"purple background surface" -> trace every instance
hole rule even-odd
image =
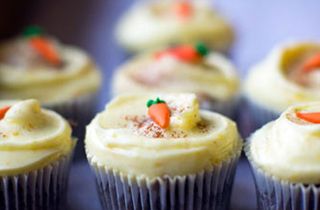
[[[320,35],[319,21],[320,17],[320,2],[316,0],[264,0],[260,1],[254,0],[237,1],[233,0],[217,0],[213,3],[235,26],[237,34],[237,39],[231,54],[233,60],[243,76],[250,66],[264,57],[269,50],[277,43],[288,40],[301,39],[319,39]],[[26,23],[39,24],[46,28],[48,32],[55,35],[64,42],[77,45],[88,51],[95,59],[104,72],[104,82],[99,107],[100,111],[108,99],[108,88],[112,72],[127,56],[116,44],[112,35],[115,21],[133,1],[127,0],[68,0],[40,1],[34,0],[38,3],[33,5],[32,9],[25,21]],[[97,196],[93,176],[84,160],[77,160],[72,168],[70,180],[68,210],[99,210],[100,206]],[[246,160],[242,160],[238,168],[232,200],[232,210],[248,210],[255,209],[255,197],[253,183]]]

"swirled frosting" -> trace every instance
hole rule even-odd
[[[316,70],[309,73],[302,72],[301,67],[305,59],[320,51],[320,44],[313,42],[303,42],[299,43],[289,43],[275,48],[265,60],[253,67],[252,72],[251,70],[245,83],[245,90],[247,97],[262,106],[279,113],[283,112],[287,107],[296,103],[315,101],[320,100],[320,71]]]
[[[4,100],[21,99],[36,98],[46,105],[72,100],[77,97],[89,94],[96,92],[100,85],[101,81],[100,74],[93,62],[84,52],[77,48],[56,43],[56,46],[62,59],[62,64],[60,67],[47,65],[31,47],[26,38],[18,38],[11,41],[6,42],[0,45],[0,99]]]
[[[316,184],[320,183],[320,124],[312,123],[298,117],[296,112],[303,112],[307,113],[312,112],[320,112],[320,102],[313,102],[315,103],[310,103],[293,106],[289,108],[276,120],[266,125],[254,133],[251,137],[250,151],[253,161],[266,172],[281,179],[301,183],[311,183]]]
[[[11,106],[0,121],[0,175],[14,175],[28,172],[44,166],[64,155],[69,154],[74,144],[71,138],[71,129],[68,123],[59,115],[52,111],[41,109],[39,102],[33,99],[22,101],[0,101],[0,108],[4,106]]]
[[[189,92],[196,93],[200,100],[227,101],[237,96],[239,89],[239,80],[234,67],[228,60],[218,53],[211,53],[204,57],[202,63],[198,64],[190,63],[182,61],[173,57],[167,56],[161,59],[154,59],[154,53],[150,54],[144,54],[129,61],[117,70],[113,82],[113,95],[117,95],[125,93],[144,93],[148,94],[158,92]]]
[[[131,95],[119,96],[106,106],[105,110],[96,116],[87,128],[87,132],[85,141],[87,156],[92,161],[123,173],[151,178],[167,175],[171,176],[182,175],[199,172],[230,158],[236,153],[240,151],[241,145],[235,123],[219,114],[207,111],[199,111],[198,103],[194,94],[160,94],[158,95]],[[159,97],[165,100],[171,111],[170,124],[169,128],[163,129],[153,122],[147,115],[147,109],[145,104],[148,98],[154,98]]]
[[[234,36],[232,28],[226,20],[219,15],[216,11],[212,10],[211,6],[199,1],[188,1],[191,5],[192,9],[192,13],[189,18],[181,20],[173,11],[173,9],[178,2],[174,1],[155,1],[155,2],[140,4],[136,5],[125,14],[119,22],[116,33],[116,36],[120,44],[132,51],[140,51],[160,47],[174,43],[194,43],[198,41],[206,42],[211,47],[219,51],[226,52],[230,47],[233,41],[233,35]]]

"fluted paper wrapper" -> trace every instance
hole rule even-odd
[[[83,132],[85,127],[90,121],[93,117],[95,113],[97,105],[98,98],[96,93],[78,97],[75,99],[61,103],[44,105],[47,108],[55,111],[62,115],[65,119],[69,120],[73,126],[73,133],[74,135],[79,137],[80,133],[83,134]]]
[[[146,210],[220,210],[229,209],[229,204],[237,162],[240,155],[240,150],[233,157],[217,166],[213,166],[210,170],[203,171],[193,175],[171,177],[167,176],[151,180],[144,178],[132,176],[128,176],[100,165],[89,158],[89,161],[96,176],[96,181],[102,205],[105,210],[121,210],[125,209]]]
[[[6,176],[0,177],[0,210],[56,210],[61,209],[65,203],[69,172],[72,155],[72,151],[70,155],[62,157],[53,163],[43,168],[27,173],[14,176]]]
[[[270,175],[266,173],[258,166],[254,162],[251,155],[250,148],[250,139],[245,147],[245,151],[250,163],[255,180],[256,191],[257,195],[257,202],[259,210],[320,210],[320,185],[313,184],[293,183],[287,181],[281,180],[274,176]]]
[[[248,108],[249,109],[252,120],[252,129],[255,130],[261,127],[271,121],[277,119],[280,115],[280,113],[275,112],[271,110],[269,110],[254,102],[250,99],[246,98],[245,101]]]

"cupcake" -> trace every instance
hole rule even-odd
[[[117,95],[125,93],[138,93],[177,92],[192,92],[196,94],[200,102],[200,106],[205,109],[213,110],[233,118],[238,101],[239,80],[234,67],[227,59],[220,54],[209,50],[202,42],[195,45],[179,45],[155,51],[151,53],[144,53],[130,60],[120,67],[115,72],[112,85],[112,95]]]
[[[100,198],[104,209],[209,209],[228,209],[231,190],[237,162],[241,151],[242,142],[239,137],[235,123],[222,115],[208,111],[199,110],[198,102],[194,94],[184,94],[137,95],[124,95],[116,98],[106,106],[105,110],[97,115],[88,126],[85,142],[87,157],[91,167],[95,174]]]
[[[245,94],[257,126],[260,126],[271,120],[275,119],[288,107],[296,103],[316,101],[320,99],[320,44],[313,42],[298,42],[283,45],[274,49],[266,59],[257,65],[251,70],[245,83]]]
[[[320,209],[320,134],[320,102],[313,102],[292,106],[285,111],[278,119],[269,123],[257,131],[250,137],[246,147],[246,153],[251,164],[255,180],[257,192],[259,209],[263,210],[276,209],[305,210],[316,210]]]
[[[206,43],[212,48],[221,52],[227,52],[232,44],[234,37],[233,30],[229,23],[215,11],[207,3],[199,1],[187,1],[185,0],[177,1],[162,0],[158,1],[145,2],[134,5],[120,20],[116,29],[116,37],[120,45],[126,49],[134,52],[151,49],[177,43],[186,43],[191,44],[201,40]]]
[[[53,38],[43,33],[41,29],[37,27],[28,27],[22,36],[13,39],[0,44],[0,100],[22,100],[30,98],[34,98],[38,100],[46,107],[54,110],[60,113],[66,118],[78,123],[82,123],[89,122],[95,110],[97,92],[101,83],[101,76],[95,65],[85,52],[77,48],[69,46],[63,45]]]
[[[0,197],[1,209],[28,209],[41,210],[46,209],[50,210],[61,208],[65,201],[69,170],[72,155],[75,142],[71,137],[71,129],[66,120],[56,113],[45,109],[41,109],[39,101],[32,99],[21,101],[0,101]]]

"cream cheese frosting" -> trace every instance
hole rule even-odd
[[[97,115],[92,122],[88,125],[85,142],[88,159],[94,162],[125,174],[153,178],[166,175],[171,176],[190,174],[200,172],[229,159],[241,150],[241,144],[235,123],[219,114],[207,111],[200,111],[196,96],[192,94],[160,94],[156,95],[127,95],[119,96],[106,106],[105,110]],[[163,129],[153,122],[147,115],[147,108],[145,104],[149,98],[154,98],[159,97],[165,100],[171,111],[170,122],[169,128]]]
[[[140,51],[155,48],[174,43],[194,43],[198,41],[203,41],[213,48],[219,51],[226,52],[233,41],[233,32],[232,28],[227,21],[223,18],[206,3],[199,1],[188,1],[192,8],[192,13],[188,19],[181,20],[173,11],[174,5],[181,1],[161,1],[163,0],[150,3],[141,3],[136,5],[125,14],[119,22],[116,32],[116,37],[121,45],[132,51]]]
[[[218,53],[212,52],[203,58],[203,61],[199,64],[190,63],[168,56],[158,59],[153,58],[155,53],[143,54],[131,60],[119,67],[114,76],[112,87],[112,91],[113,95],[117,95],[125,93],[144,93],[148,94],[161,91],[162,92],[189,92],[196,93],[200,99],[201,98],[220,101],[228,101],[237,96],[239,91],[239,79],[236,73],[235,67],[223,56]]]
[[[312,102],[314,103],[301,104],[290,107],[276,120],[266,125],[252,135],[250,139],[251,144],[249,149],[252,157],[253,162],[261,168],[267,173],[281,179],[292,182],[310,184],[320,184],[320,124],[316,123],[312,123],[298,117],[297,113],[299,112],[303,113],[320,112],[320,102]]]
[[[319,71],[313,71],[310,73],[302,73],[299,70],[304,60],[314,53],[320,53],[320,44],[315,42],[300,42],[298,43],[288,43],[275,48],[271,52],[267,58],[252,68],[245,83],[245,92],[248,98],[259,105],[260,105],[280,114],[283,111],[289,106],[297,103],[315,101],[320,100],[320,90],[319,92],[320,84],[320,76]]]
[[[62,66],[58,67],[47,65],[42,62],[28,44],[27,38],[19,38],[3,43],[0,47],[0,100],[22,99],[35,98],[39,100],[45,105],[49,105],[72,100],[76,97],[95,93],[101,85],[101,76],[96,66],[86,53],[77,48],[57,43],[56,45],[63,61]]]
[[[0,175],[15,175],[29,172],[47,165],[61,157],[70,153],[74,144],[71,137],[71,128],[67,122],[59,115],[52,111],[41,109],[39,102],[33,99],[21,101],[0,101],[0,109],[6,106],[10,106],[9,110],[5,113],[4,117],[0,121]]]

